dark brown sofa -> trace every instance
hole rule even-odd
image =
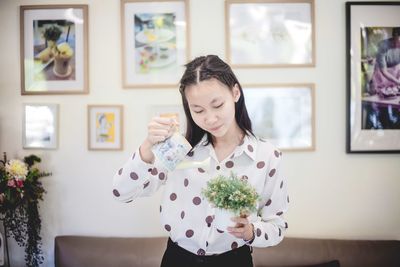
[[[400,241],[343,240],[323,239],[313,239],[285,238],[278,246],[266,248],[254,248],[253,257],[255,267],[302,266],[312,266],[334,260],[339,260],[340,266],[347,267],[400,267]],[[55,267],[62,267],[151,267],[159,267],[160,263],[167,241],[166,237],[148,238],[94,237],[82,236],[57,236],[55,240]]]

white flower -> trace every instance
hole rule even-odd
[[[27,175],[28,171],[27,167],[25,163],[19,160],[10,160],[10,161],[6,163],[5,167],[6,171],[11,177],[16,179],[25,180]]]

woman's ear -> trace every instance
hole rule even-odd
[[[236,82],[232,90],[233,95],[235,103],[236,101],[237,103],[241,95],[239,87],[237,83]]]

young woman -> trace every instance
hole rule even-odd
[[[238,266],[242,267],[253,266],[251,254],[251,246],[264,247],[276,245],[282,240],[287,224],[282,217],[288,206],[287,184],[281,172],[281,164],[282,154],[268,141],[255,137],[252,131],[241,86],[230,67],[217,56],[211,55],[196,58],[186,65],[186,70],[180,82],[180,91],[187,120],[186,138],[194,148],[186,156],[187,160],[201,161],[211,157],[210,169],[206,171],[201,168],[186,169],[169,172],[161,166],[155,165],[155,158],[151,150],[153,145],[166,139],[172,134],[174,121],[168,118],[154,117],[148,125],[148,136],[136,152],[114,176],[113,194],[119,201],[128,202],[138,197],[152,195],[160,186],[164,185],[164,194],[160,209],[162,223],[170,238],[161,265],[162,267],[197,266]],[[232,219],[237,226],[222,230],[213,226],[214,210],[201,194],[208,181],[219,174],[229,175],[232,171],[253,186],[261,197],[258,204],[258,212],[245,218],[237,217]]]

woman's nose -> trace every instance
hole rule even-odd
[[[205,123],[208,125],[212,125],[217,121],[217,117],[215,113],[211,112],[207,114],[205,118]]]

